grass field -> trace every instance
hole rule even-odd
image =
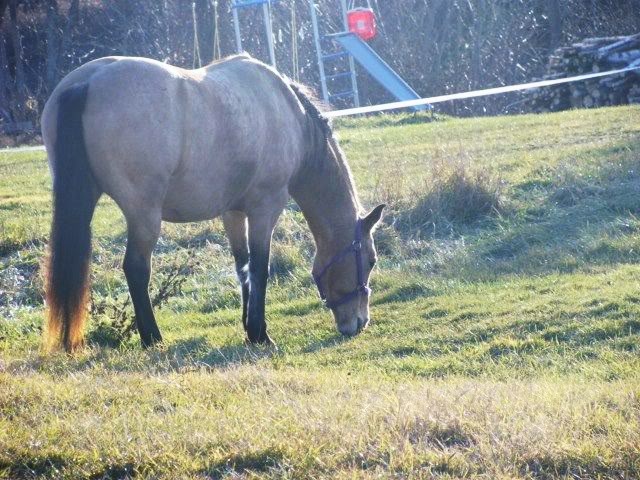
[[[155,257],[154,288],[179,265],[188,265],[181,294],[171,297],[157,314],[166,344],[143,352],[135,337],[115,347],[110,331],[109,307],[125,305],[126,287],[121,266],[125,241],[123,220],[112,202],[101,201],[94,222],[93,301],[103,307],[90,320],[87,349],[77,356],[39,354],[39,337],[43,313],[39,267],[49,229],[50,183],[43,153],[0,154],[0,478],[426,478],[640,478],[640,107],[626,107],[539,115],[425,122],[406,114],[342,121],[336,126],[365,206],[385,200],[391,208],[376,237],[381,261],[372,280],[372,326],[356,338],[341,339],[328,312],[322,309],[308,273],[314,244],[296,206],[286,209],[276,232],[267,312],[270,331],[278,351],[244,346],[233,266],[219,222],[165,226]]]

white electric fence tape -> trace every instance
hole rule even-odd
[[[486,96],[550,86],[580,81],[614,75],[633,71],[640,70],[640,65],[636,65],[635,62],[631,66],[621,69],[606,71],[558,79],[540,81],[501,87],[437,96],[405,101],[401,101],[383,104],[325,112],[323,115],[328,118],[332,118],[367,113],[386,111],[396,109],[439,103],[452,100],[476,98]],[[10,148],[0,149],[0,153],[7,152],[44,150],[44,146],[31,146],[27,147]]]
[[[625,68],[558,79],[547,80],[487,89],[431,97],[412,100],[394,102],[390,103],[333,111],[324,112],[324,116],[328,118],[332,118],[360,114],[385,111],[390,110],[418,106],[439,103],[452,100],[467,99],[525,90],[556,85],[602,77],[628,72],[640,69],[640,65],[633,65]]]

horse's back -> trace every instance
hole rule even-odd
[[[296,98],[280,75],[269,67],[248,57],[240,56],[207,67],[199,82],[188,84],[188,103],[190,134],[185,145],[185,163],[168,194],[168,200],[179,202],[180,198],[193,197],[196,187],[196,196],[209,197],[206,201],[223,209],[247,209],[254,203],[261,202],[273,191],[284,189],[301,162],[304,148],[303,129],[305,114]]]

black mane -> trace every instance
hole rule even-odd
[[[309,88],[301,84],[290,82],[290,86],[303,106],[307,114],[314,124],[318,126],[326,138],[331,138],[332,134],[332,127],[329,119],[323,115],[316,102],[318,102]]]

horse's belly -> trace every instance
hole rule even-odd
[[[180,223],[197,222],[209,220],[216,218],[221,215],[224,211],[216,210],[207,211],[201,210],[202,211],[183,209],[178,209],[171,207],[167,207],[162,209],[162,220],[165,221],[175,223]]]
[[[168,194],[162,206],[162,219],[171,222],[192,222],[208,220],[218,217],[226,210],[224,200],[216,197],[210,193],[207,196],[197,192],[180,189],[181,190],[175,190]]]
[[[237,162],[231,167],[230,162],[212,162],[189,170],[189,172],[172,179],[163,202],[163,220],[174,222],[189,222],[206,220],[216,218],[229,209],[241,209],[246,195],[253,178],[251,172],[255,170],[255,165],[243,165]]]

